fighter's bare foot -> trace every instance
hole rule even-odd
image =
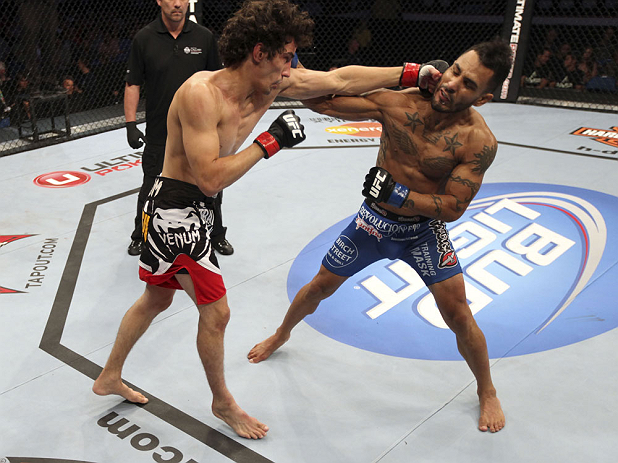
[[[113,394],[118,395],[131,402],[144,404],[148,402],[148,399],[142,394],[130,388],[119,379],[109,378],[102,373],[95,381],[92,389],[95,394],[103,396]]]
[[[245,412],[234,402],[218,405],[212,404],[212,410],[214,415],[226,423],[241,437],[251,439],[260,439],[266,436],[269,429],[267,425],[250,416]]]
[[[484,432],[489,431],[493,433],[502,429],[505,425],[505,417],[499,400],[493,392],[493,394],[480,395],[480,407],[479,430]]]
[[[250,351],[247,357],[250,363],[258,363],[262,361],[267,359],[270,355],[284,344],[290,337],[290,335],[283,336],[275,334],[260,343],[256,344]]]

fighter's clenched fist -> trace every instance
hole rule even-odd
[[[259,135],[254,141],[261,147],[264,152],[264,157],[268,159],[283,148],[289,148],[294,146],[306,139],[304,131],[304,127],[300,122],[300,118],[295,114],[293,110],[287,110],[280,115],[271,125],[268,130]]]
[[[402,207],[409,194],[409,188],[394,181],[390,173],[381,167],[372,167],[366,176],[362,192],[363,196],[373,201],[381,203],[381,202],[393,205],[397,207]]]

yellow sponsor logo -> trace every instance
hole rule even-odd
[[[354,123],[349,123],[339,126],[326,127],[325,131],[330,134],[337,135],[344,135],[368,137],[380,137],[382,132],[382,124],[375,122],[356,122]]]

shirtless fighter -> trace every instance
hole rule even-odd
[[[240,10],[227,22],[219,42],[220,54],[225,68],[216,72],[197,72],[179,88],[170,106],[167,120],[168,134],[162,175],[157,178],[144,207],[143,226],[145,249],[140,258],[139,277],[147,283],[144,293],[127,312],[122,321],[108,361],[92,388],[98,395],[117,394],[132,402],[146,403],[148,399],[122,382],[121,371],[129,352],[157,315],[169,307],[176,289],[184,289],[193,300],[199,312],[197,347],[213,396],[212,413],[228,424],[242,438],[263,438],[269,428],[241,409],[226,386],[224,375],[224,331],[230,316],[223,279],[209,239],[213,223],[213,201],[218,192],[235,182],[260,160],[274,155],[279,149],[293,146],[305,139],[304,128],[293,111],[286,111],[246,149],[237,151],[278,94],[300,99],[314,98],[326,94],[352,95],[378,88],[400,85],[434,88],[440,74],[433,66],[407,63],[404,67],[376,68],[353,66],[325,73],[290,67],[297,47],[310,45],[313,23],[308,15],[286,0],[246,1]]]
[[[474,320],[467,302],[461,268],[451,243],[444,223],[456,220],[462,215],[478,191],[485,173],[496,155],[497,142],[481,115],[471,106],[481,106],[493,98],[492,92],[507,76],[511,66],[511,49],[501,40],[475,45],[459,57],[443,74],[432,96],[424,99],[417,88],[400,92],[387,90],[378,91],[362,97],[341,97],[313,100],[306,105],[323,114],[349,120],[373,119],[382,123],[383,129],[376,167],[371,168],[365,180],[363,194],[366,198],[356,217],[342,233],[357,246],[357,254],[348,265],[340,259],[342,252],[336,241],[323,260],[317,276],[299,291],[275,334],[255,346],[248,354],[249,361],[256,363],[266,359],[289,339],[291,331],[305,316],[314,312],[321,301],[334,293],[347,278],[374,262],[384,258],[403,260],[415,269],[429,288],[446,323],[456,335],[458,349],[475,376],[480,404],[479,430],[495,432],[505,427],[505,419],[491,378],[485,337]],[[435,275],[422,272],[412,252],[422,244],[431,251],[431,262]]]

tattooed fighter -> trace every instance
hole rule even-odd
[[[382,123],[383,129],[376,167],[372,167],[366,177],[362,194],[366,197],[357,215],[332,246],[323,260],[318,274],[298,292],[276,333],[256,346],[247,354],[250,361],[256,363],[266,359],[289,339],[291,331],[305,316],[314,312],[321,301],[334,293],[346,279],[375,261],[385,258],[403,260],[416,270],[432,293],[444,320],[456,336],[458,349],[476,378],[480,407],[479,430],[497,432],[505,426],[505,418],[492,381],[485,337],[475,322],[466,299],[462,271],[444,223],[454,221],[462,215],[478,191],[485,173],[496,155],[497,142],[481,115],[471,107],[483,105],[492,99],[494,89],[504,81],[511,67],[511,50],[507,43],[497,40],[475,45],[460,56],[444,73],[430,98],[423,97],[417,89],[402,91],[382,90],[359,97],[340,97],[307,101],[307,106],[323,114],[350,120],[374,119]],[[425,256],[422,260],[416,260],[415,255]]]

